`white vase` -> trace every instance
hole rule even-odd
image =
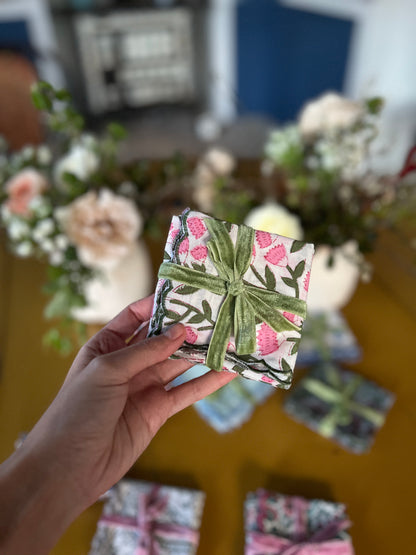
[[[152,265],[145,243],[139,239],[134,245],[127,255],[113,268],[103,270],[92,280],[87,284],[85,292],[87,302],[87,306],[73,311],[72,315],[77,320],[89,324],[95,323],[100,324],[106,323],[110,320],[129,304],[134,301],[149,295],[152,291],[153,282]]]
[[[357,243],[354,241],[349,241],[338,248],[333,248],[323,245],[318,246],[313,260],[311,272],[307,304],[309,311],[325,311],[338,310],[342,308],[350,301],[357,287],[360,276],[360,271],[357,262],[360,257]],[[328,267],[328,260],[332,256],[333,263]]]

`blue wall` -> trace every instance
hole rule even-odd
[[[7,21],[0,21],[0,49],[12,50],[21,54],[29,59],[33,62],[35,57],[35,53],[32,49],[28,32],[27,22],[24,20],[9,20]]]
[[[342,92],[345,72],[353,26],[354,22],[283,7],[275,0],[243,0],[238,4],[237,19],[237,82],[240,113],[259,113],[270,116],[281,122],[294,120],[299,110],[306,101],[329,89]]]

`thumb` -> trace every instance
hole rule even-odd
[[[167,328],[165,332],[160,335],[150,337],[132,344],[120,350],[97,357],[91,364],[98,365],[100,377],[108,384],[111,385],[123,384],[131,380],[136,374],[165,360],[177,350],[182,344],[185,338],[185,327],[181,324],[176,324]]]

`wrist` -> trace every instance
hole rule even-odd
[[[29,552],[33,555],[48,554],[65,530],[71,523],[86,507],[76,489],[66,482],[65,476],[59,475],[52,463],[39,453],[32,451],[29,445],[22,445],[0,468],[0,553],[4,548],[6,553],[17,554]]]

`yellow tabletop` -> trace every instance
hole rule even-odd
[[[285,392],[277,391],[261,406],[256,409],[251,420],[236,431],[222,435],[216,433],[191,407],[170,420],[159,433],[145,453],[129,473],[131,477],[180,486],[199,488],[207,493],[198,555],[236,555],[242,553],[244,543],[243,502],[247,492],[263,487],[284,493],[335,500],[346,504],[353,524],[351,532],[357,555],[407,555],[415,552],[416,540],[415,477],[416,375],[414,357],[416,321],[409,311],[395,300],[377,277],[370,284],[361,286],[344,312],[364,351],[363,361],[351,367],[366,377],[374,380],[397,395],[397,399],[369,454],[354,455],[291,420],[281,409]],[[0,353],[2,361],[0,392],[1,459],[9,454],[19,433],[31,428],[55,395],[66,374],[70,361],[42,348],[41,338],[47,327],[42,317],[44,298],[40,291],[46,268],[36,262],[13,259],[2,254],[0,271],[1,287]],[[97,503],[77,519],[52,552],[56,555],[87,554],[102,505]]]

